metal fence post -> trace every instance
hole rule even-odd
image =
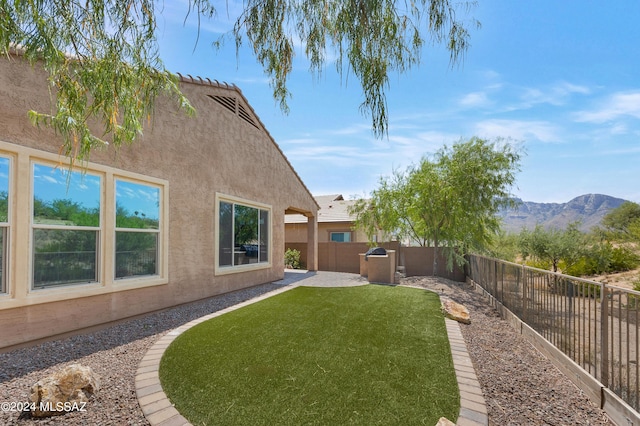
[[[608,293],[608,288],[604,285],[602,286],[601,305],[601,319],[600,323],[601,331],[601,382],[605,387],[609,387],[609,335],[608,324],[609,320]]]
[[[527,294],[528,294],[527,281],[526,271],[523,264],[522,266],[518,271],[519,276],[518,279],[521,279],[522,287],[522,315],[524,323],[529,323],[528,312],[527,307],[528,303]]]

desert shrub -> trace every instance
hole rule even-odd
[[[562,269],[564,274],[579,277],[597,275],[599,270],[597,262],[594,258],[587,257],[586,256],[581,258],[571,266],[564,268],[564,265],[560,265],[561,269]]]
[[[527,266],[545,270],[550,270],[552,265],[551,261],[539,259],[530,259],[525,262],[526,267]]]
[[[611,261],[609,267],[610,270],[607,272],[619,272],[631,270],[637,268],[640,264],[640,259],[638,255],[633,251],[626,247],[617,247],[613,249],[611,255]]]
[[[514,262],[518,259],[519,255],[518,241],[519,237],[518,234],[511,234],[500,231],[494,238],[490,245],[481,249],[480,252],[485,255],[507,261]]]
[[[640,296],[629,294],[628,297],[628,307],[631,308],[635,308],[639,306],[640,304]],[[637,279],[632,282],[633,288],[633,290],[638,291],[640,291],[640,277],[637,278]]]
[[[300,251],[295,249],[287,248],[285,252],[285,267],[291,269],[300,269],[301,267],[300,257],[301,255]]]
[[[577,276],[590,276],[608,273],[621,272],[634,269],[640,265],[640,259],[635,252],[626,247],[614,247],[608,243],[593,245],[580,259],[569,267],[563,268],[563,272],[568,275]]]

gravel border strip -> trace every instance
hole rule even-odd
[[[426,277],[410,277],[401,279],[401,284],[430,289],[467,307],[470,312],[471,324],[460,327],[483,392],[491,425],[614,425],[606,413],[597,406],[565,375],[497,313],[471,285],[442,278]]]

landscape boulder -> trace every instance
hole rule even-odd
[[[72,364],[35,383],[31,389],[30,399],[33,404],[31,412],[32,417],[45,417],[64,414],[69,411],[83,411],[86,404],[91,396],[100,389],[100,377],[88,367],[78,364]]]
[[[441,417],[437,423],[436,426],[456,426],[456,424],[449,420],[445,417]]]
[[[442,300],[442,310],[445,316],[453,320],[466,324],[470,324],[470,317],[468,309],[466,307],[451,300]]]

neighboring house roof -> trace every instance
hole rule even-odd
[[[331,195],[314,196],[315,199],[320,208],[318,212],[318,223],[339,222],[352,222],[356,219],[348,213],[348,207],[354,205],[356,201],[354,200],[345,200],[341,194],[335,194]],[[285,223],[307,223],[307,218],[301,215],[285,215]]]

